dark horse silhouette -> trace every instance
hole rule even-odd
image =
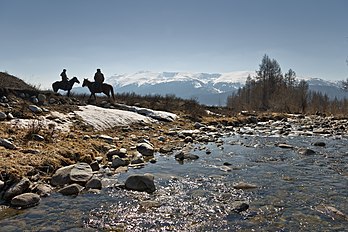
[[[87,86],[91,94],[89,98],[90,100],[93,95],[95,100],[96,98],[95,92],[96,93],[104,93],[106,95],[110,98],[110,92],[114,101],[115,100],[113,87],[111,85],[104,83],[102,83],[101,90],[97,89],[97,85],[96,87],[95,82],[92,82],[87,79],[84,79],[82,86],[83,87]]]
[[[69,98],[70,92],[70,91],[75,83],[80,83],[78,79],[76,78],[78,77],[73,77],[73,78],[68,81],[69,82],[57,81],[52,84],[52,89],[53,87],[54,92],[58,92],[59,89],[66,91],[68,91],[67,95]]]

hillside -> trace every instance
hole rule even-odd
[[[26,83],[22,80],[14,76],[4,72],[0,72],[0,89],[3,90],[12,90],[31,91],[36,91],[38,90],[34,87]]]

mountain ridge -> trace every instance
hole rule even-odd
[[[240,88],[244,86],[247,78],[250,74],[252,78],[256,76],[256,72],[250,71],[239,71],[224,73],[211,73],[189,72],[162,72],[141,71],[129,74],[116,74],[110,77],[106,78],[105,82],[112,85],[117,93],[132,92],[142,95],[156,94],[163,95],[169,95],[173,94],[184,99],[195,99],[202,104],[209,105],[225,105],[226,103],[227,97],[236,92]],[[309,85],[309,89],[313,91],[321,92],[328,95],[332,99],[337,98],[339,99],[348,98],[348,93],[342,90],[339,86],[339,82],[328,81],[318,78],[298,77],[297,80],[306,80]],[[74,88],[74,91],[87,93],[88,89]]]

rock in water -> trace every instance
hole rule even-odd
[[[313,144],[315,146],[325,147],[326,145],[326,143],[321,141],[318,141]]]
[[[234,210],[236,213],[240,213],[247,210],[248,208],[249,210],[249,205],[247,203],[243,202],[241,204],[237,205],[234,209]]]
[[[319,212],[322,213],[330,217],[334,220],[338,218],[339,218],[343,219],[348,220],[348,216],[346,215],[342,212],[334,207],[327,205],[319,205],[314,208]]]
[[[52,176],[51,183],[54,186],[63,186],[67,184],[75,183],[79,183],[84,184],[92,177],[93,173],[92,169],[89,164],[85,163],[76,163],[78,164],[71,165],[58,169],[54,175]]]
[[[50,185],[46,184],[40,184],[36,186],[35,191],[38,194],[42,197],[46,197],[50,195],[52,191],[52,187]]]
[[[102,189],[102,184],[101,180],[95,177],[91,179],[86,183],[86,188],[89,189]]]
[[[85,163],[77,163],[79,164],[75,164],[73,168],[71,169],[70,174],[70,178],[72,182],[77,183],[81,183],[85,184],[93,175],[93,173],[92,169],[89,164]]]
[[[146,174],[142,175],[136,174],[137,175],[132,175],[128,177],[125,183],[125,185],[126,189],[131,190],[140,191],[144,191],[148,193],[151,193],[155,191],[156,189],[154,182],[154,176],[150,174]]]
[[[73,184],[69,185],[57,191],[60,193],[64,195],[78,195],[83,188],[83,187],[78,184]]]
[[[75,165],[68,165],[70,166],[63,167],[57,170],[53,176],[52,176],[51,180],[51,184],[54,186],[63,186],[66,184],[72,183],[71,182],[70,177],[70,173],[72,169],[73,169]]]
[[[38,194],[32,193],[24,193],[14,197],[11,201],[11,205],[15,207],[19,207],[26,208],[34,206],[38,204],[39,204],[40,200],[40,196]]]
[[[21,181],[11,186],[4,194],[3,198],[6,200],[10,200],[14,197],[18,195],[22,194],[26,191],[27,191],[30,185],[30,182],[28,178],[23,178]]]
[[[278,147],[281,148],[287,149],[291,149],[294,147],[292,145],[286,144],[278,144]]]
[[[175,159],[180,161],[187,160],[194,160],[199,159],[199,156],[195,155],[196,154],[191,154],[190,152],[183,150],[179,152],[175,155]]]
[[[235,189],[244,189],[242,190],[246,189],[250,189],[257,188],[257,185],[247,183],[243,182],[240,182],[238,183],[233,186]]]
[[[306,156],[311,155],[315,155],[316,153],[315,151],[307,148],[302,148],[298,150],[299,154],[302,155]]]
[[[121,166],[126,166],[127,164],[127,162],[123,159],[115,155],[112,160],[112,164],[111,167],[113,168],[117,168]]]

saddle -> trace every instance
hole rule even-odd
[[[100,93],[102,92],[102,85],[103,83],[98,82],[94,82],[93,86],[95,91],[95,92]]]
[[[62,85],[63,90],[64,89],[68,89],[69,87],[69,81],[61,81]]]

